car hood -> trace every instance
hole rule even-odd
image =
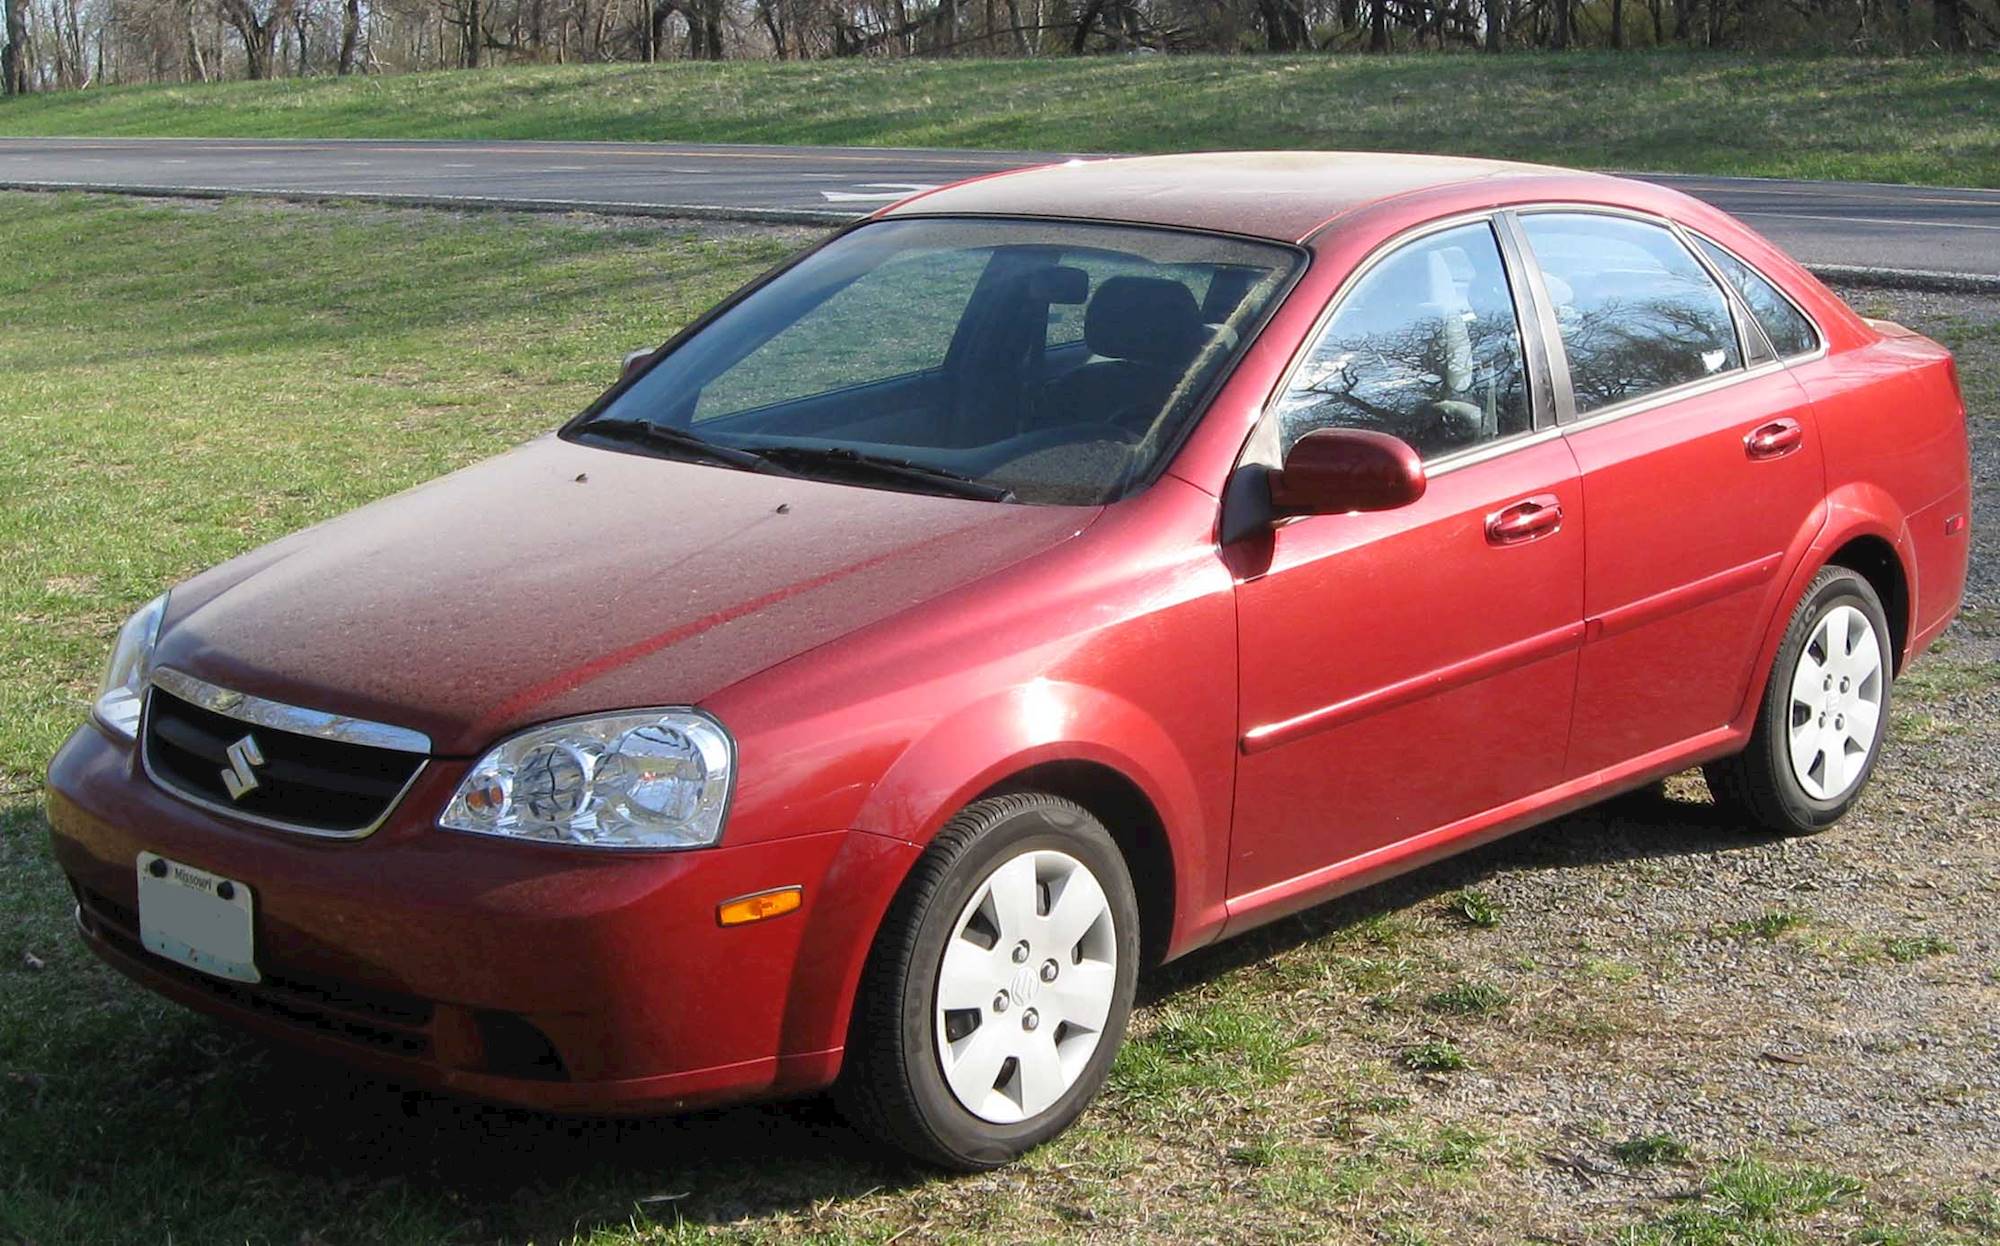
[[[1083,531],[1097,509],[1011,505],[880,490],[709,467],[570,444],[552,436],[255,550],[175,588],[156,662],[254,696],[423,730],[439,755],[475,754],[512,729],[563,716],[634,706],[697,703],[738,680],[1051,547]]]

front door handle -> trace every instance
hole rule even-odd
[[[1759,426],[1744,436],[1745,453],[1753,460],[1775,459],[1790,454],[1802,445],[1804,438],[1803,428],[1796,419],[1785,417]]]
[[[1515,545],[1549,535],[1559,530],[1562,519],[1562,510],[1559,499],[1552,493],[1521,500],[1486,517],[1485,531],[1488,542],[1495,545]]]

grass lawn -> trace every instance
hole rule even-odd
[[[76,941],[35,793],[41,766],[84,709],[112,630],[130,608],[196,568],[525,438],[578,407],[633,345],[651,342],[797,242],[798,235],[498,216],[0,195],[0,306],[0,896],[0,1243],[240,1242],[281,1246],[345,1243],[1111,1240],[1518,1241],[1534,1233],[1633,1243],[1977,1242],[2000,1232],[1991,1010],[2000,937],[1992,922],[2000,808],[1980,774],[2000,736],[1990,599],[1898,704],[1924,723],[1900,732],[1864,811],[1832,836],[1772,844],[1718,826],[1696,790],[1643,794],[1523,835],[1194,957],[1150,978],[1109,1093],[1073,1133],[1006,1172],[944,1180],[869,1148],[820,1101],[627,1123],[555,1120],[410,1092],[265,1047],[150,996],[94,961]],[[1963,345],[1968,392],[1984,411],[2000,399],[2000,306],[1969,303],[1941,312],[1884,306]]]
[[[0,101],[0,134],[645,140],[969,147],[1091,152],[1277,148],[1412,150],[1514,157],[1598,168],[2000,186],[2000,58],[1786,58],[1746,54],[1636,53],[1270,57],[1154,57],[971,61],[929,60],[533,67],[382,77],[102,89]]]

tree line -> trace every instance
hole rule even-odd
[[[1031,57],[1104,53],[1373,51],[1445,49],[1708,47],[1815,47],[1878,51],[2000,49],[2000,0],[0,0],[6,14],[0,80],[8,94],[135,82],[188,82],[479,67],[490,64],[925,56]]]

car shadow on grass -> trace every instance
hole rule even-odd
[[[96,1087],[96,1103],[72,1105],[97,1117],[103,1149],[91,1155],[105,1198],[156,1230],[192,1240],[210,1227],[257,1224],[299,1241],[500,1241],[565,1239],[639,1224],[713,1226],[796,1217],[815,1218],[826,1208],[930,1183],[936,1176],[878,1148],[849,1128],[825,1097],[652,1119],[577,1119],[503,1108],[396,1086],[166,1009],[100,1030],[98,1040],[127,1050],[129,1082],[146,1090],[129,1098],[108,1086]],[[1768,842],[1726,823],[1710,805],[1668,798],[1656,788],[1623,797],[1345,897],[1155,971],[1141,983],[1141,1003],[1158,1004],[1224,973],[1509,871],[1577,867],[1716,852]],[[118,1185],[208,1181],[208,1198],[242,1198],[242,1218],[160,1202],[155,1191]]]
[[[825,1096],[656,1118],[571,1118],[509,1108],[409,1089],[232,1033],[226,1040],[251,1066],[200,1110],[229,1115],[257,1152],[253,1174],[258,1184],[293,1184],[324,1213],[302,1228],[321,1241],[551,1241],[636,1225],[717,1224],[809,1213],[812,1208],[918,1184],[929,1175],[877,1150],[847,1126]],[[341,1207],[348,1197],[360,1201],[351,1215]]]

